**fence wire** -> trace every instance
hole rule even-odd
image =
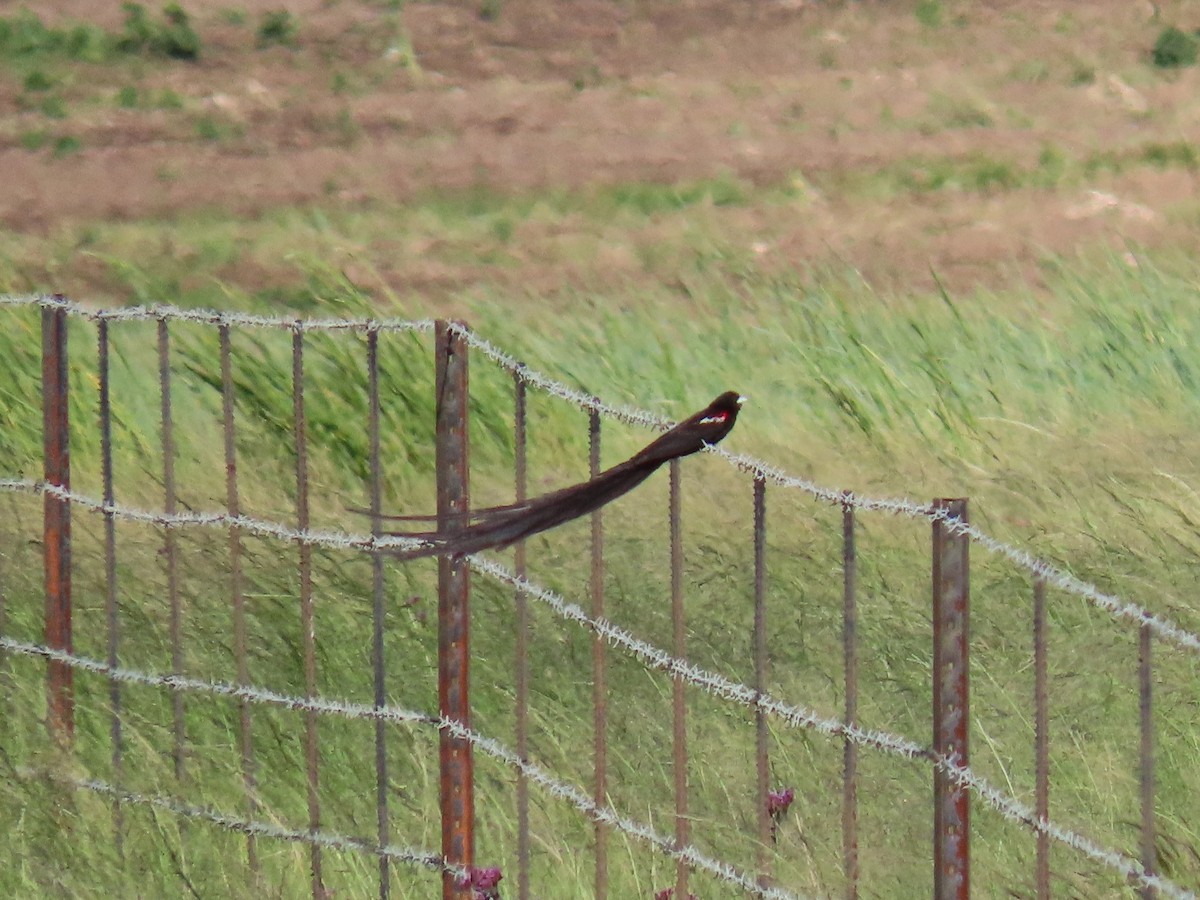
[[[188,803],[173,797],[138,793],[101,780],[71,777],[55,771],[18,767],[14,770],[17,777],[27,781],[44,780],[108,796],[121,802],[160,808],[184,818],[200,820],[237,833],[323,847],[332,850],[367,853],[398,862],[447,871],[456,876],[466,876],[466,868],[445,861],[438,854],[395,845],[379,845],[364,838],[336,834],[325,830],[294,830],[272,823],[247,819],[224,813],[212,808]]]

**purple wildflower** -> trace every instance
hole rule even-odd
[[[786,814],[790,806],[794,800],[794,788],[788,788],[783,790],[769,792],[767,798],[767,806],[768,812],[772,819],[777,822]]]
[[[767,810],[771,820],[771,833],[772,841],[776,840],[776,831],[778,824],[786,814],[795,797],[794,787],[768,792],[767,801]]]
[[[458,887],[472,887],[471,900],[496,900],[499,896],[498,886],[503,876],[500,867],[493,866],[484,868],[471,867],[465,875],[460,875],[457,880]]]

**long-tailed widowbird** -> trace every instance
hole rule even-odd
[[[590,480],[515,504],[472,510],[464,514],[467,524],[453,530],[411,532],[389,531],[383,534],[423,541],[424,546],[387,551],[391,555],[405,560],[437,555],[461,556],[489,549],[499,549],[592,512],[630,491],[670,460],[693,454],[722,440],[732,429],[745,398],[732,391],[721,394],[710,405],[676,425],[629,459],[600,473]],[[390,520],[427,520],[435,517],[383,515],[379,518]],[[370,514],[365,510],[355,508],[354,512]]]

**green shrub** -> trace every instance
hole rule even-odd
[[[1195,35],[1183,31],[1173,26],[1169,26],[1163,29],[1155,43],[1152,53],[1153,63],[1160,68],[1176,68],[1194,65],[1197,61],[1198,49],[1198,41]]]
[[[1179,141],[1170,143],[1150,143],[1143,148],[1142,157],[1145,161],[1161,169],[1178,167],[1193,171],[1200,167],[1200,157],[1195,146],[1185,141]]]
[[[160,51],[169,57],[183,59],[196,59],[200,52],[200,39],[190,24],[189,16],[178,3],[169,3],[164,8],[164,14],[167,24],[160,34]]]
[[[125,2],[123,6],[125,17],[122,33],[116,40],[116,46],[120,51],[128,53],[139,53],[149,48],[153,39],[154,27],[146,13],[145,7],[138,3]]]
[[[21,9],[14,17],[0,20],[0,44],[6,52],[15,55],[29,55],[55,49],[58,42],[52,31],[46,27],[36,15],[27,9]]]
[[[204,116],[196,121],[195,125],[197,137],[202,140],[209,141],[217,141],[222,139],[225,135],[226,131],[218,121],[210,116]]]
[[[67,156],[82,150],[82,142],[77,138],[73,136],[63,136],[56,139],[54,143],[53,152],[54,156],[59,158]]]
[[[132,109],[137,108],[139,100],[138,89],[130,84],[121,88],[116,95],[116,102],[119,107],[127,109]]]
[[[290,46],[295,46],[298,27],[296,21],[287,10],[264,12],[257,31],[257,44],[260,48],[276,44]]]
[[[31,92],[39,92],[49,90],[53,85],[53,79],[40,69],[35,69],[27,74],[24,80],[24,90]]]
[[[102,30],[92,25],[80,24],[67,28],[57,28],[47,27],[36,14],[27,9],[22,9],[10,18],[0,17],[0,56],[5,58],[47,55],[59,55],[72,59],[93,62],[103,61],[107,57],[111,46],[108,35]]]
[[[35,151],[42,148],[47,143],[49,136],[47,132],[39,129],[22,133],[19,138],[21,146],[26,150]]]
[[[116,40],[116,46],[122,52],[132,54],[150,53],[177,59],[193,60],[199,57],[201,48],[200,38],[191,26],[189,16],[180,4],[172,2],[163,7],[163,21],[157,22],[150,18],[141,4],[128,2],[123,5],[126,16],[121,35]]]
[[[168,88],[162,90],[155,103],[156,108],[166,110],[171,110],[182,109],[184,105],[182,97],[175,91]]]
[[[64,45],[65,52],[71,59],[95,63],[102,62],[110,56],[112,41],[109,34],[97,27],[85,24],[80,24],[71,28],[66,34]]]
[[[1077,62],[1073,68],[1070,76],[1069,83],[1073,86],[1088,85],[1094,83],[1096,79],[1096,71],[1094,66],[1090,64],[1082,62]]]
[[[40,107],[42,114],[49,118],[56,119],[64,119],[67,115],[67,109],[65,103],[61,97],[54,96],[50,96],[43,101]]]
[[[915,16],[920,24],[929,28],[937,28],[942,24],[943,16],[943,6],[940,0],[918,0],[915,11]]]

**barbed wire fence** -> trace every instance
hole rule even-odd
[[[246,835],[250,866],[255,867],[257,838],[301,843],[310,849],[312,895],[323,897],[322,848],[378,856],[380,896],[389,896],[389,866],[400,863],[442,871],[445,896],[469,895],[474,864],[470,748],[510,768],[517,775],[518,896],[530,897],[528,791],[531,784],[575,808],[595,824],[596,896],[608,893],[606,842],[610,829],[644,843],[677,862],[675,896],[688,896],[688,873],[697,869],[755,896],[798,897],[772,881],[768,854],[760,852],[756,871],[745,871],[698,849],[689,836],[684,684],[754,712],[756,720],[756,768],[760,793],[768,778],[767,720],[843,741],[843,862],[848,896],[857,896],[857,748],[930,764],[938,793],[935,803],[935,888],[939,897],[966,896],[969,884],[969,795],[1035,834],[1038,896],[1049,896],[1049,843],[1057,841],[1136,884],[1146,896],[1194,897],[1192,890],[1161,875],[1156,866],[1151,646],[1154,639],[1200,653],[1200,637],[1134,603],[1106,592],[989,535],[967,522],[965,503],[880,499],[829,489],[716,446],[709,451],[751,477],[754,489],[755,589],[755,684],[744,685],[686,661],[683,634],[678,464],[671,466],[672,621],[676,642],[671,652],[642,641],[604,616],[602,519],[593,518],[591,612],[527,578],[520,549],[514,571],[484,557],[442,562],[444,579],[465,581],[466,569],[514,589],[518,627],[516,750],[472,729],[466,691],[435,715],[387,705],[382,664],[383,590],[380,574],[384,552],[413,542],[379,533],[355,534],[311,528],[307,511],[303,376],[305,334],[351,331],[367,335],[371,420],[372,511],[378,514],[379,445],[377,336],[389,332],[435,333],[440,385],[461,365],[462,406],[438,441],[465,441],[465,363],[468,349],[502,368],[514,381],[517,499],[525,494],[526,391],[535,389],[588,412],[591,470],[597,472],[601,419],[661,430],[672,423],[641,410],[607,404],[534,371],[459,324],[427,321],[296,319],[186,310],[165,306],[93,310],[53,297],[0,298],[5,307],[41,307],[43,318],[43,375],[46,472],[44,479],[0,478],[0,491],[43,496],[46,513],[47,642],[41,644],[0,636],[0,650],[48,661],[48,716],[53,734],[69,739],[73,720],[71,673],[79,671],[109,679],[115,773],[121,774],[120,684],[168,690],[174,705],[174,761],[181,788],[185,755],[184,695],[203,694],[237,700],[248,816],[241,816],[91,778],[21,770],[21,776],[49,778],[111,798],[118,814],[122,804],[149,805]],[[1049,819],[1049,754],[1046,707],[1045,592],[1049,586],[1080,597],[1117,620],[1138,625],[1142,858],[1135,859]],[[931,747],[891,733],[861,728],[857,720],[856,572],[855,521],[862,512],[888,513],[930,523],[934,536],[935,651],[949,654],[936,669],[935,740]],[[800,492],[842,511],[846,713],[835,719],[772,696],[765,690],[765,498],[767,486]],[[980,776],[968,765],[966,700],[969,673],[967,547],[971,543],[1024,569],[1033,593],[1037,801],[1032,808]],[[297,449],[297,525],[242,516],[238,504],[230,367],[232,329],[288,330],[293,336],[294,431]],[[669,836],[614,809],[609,802],[603,693],[608,649],[620,651],[673,679],[674,834]],[[596,759],[591,795],[529,761],[527,745],[529,599],[592,633]],[[228,500],[224,511],[178,511],[172,481],[169,324],[178,321],[217,327],[220,337]],[[166,502],[164,512],[120,506],[113,499],[107,346],[109,323],[152,321],[158,328]],[[316,694],[310,551],[316,547],[371,554],[374,566],[373,653],[374,705],[348,703]],[[290,543],[298,547],[305,675],[304,696],[274,692],[249,683],[240,594],[241,540],[249,535]],[[184,673],[174,533],[193,527],[227,531],[234,584],[235,684],[191,678]],[[119,520],[163,528],[173,671],[159,674],[118,665],[113,529]],[[321,715],[375,722],[378,830],[374,839],[334,834],[321,826],[317,725]],[[382,728],[389,724],[432,729],[441,740],[442,852],[395,846],[390,840]],[[257,820],[248,708],[253,703],[304,713],[309,822],[304,829]],[[66,319],[89,320],[97,325],[104,498],[71,491],[66,438]],[[100,514],[105,521],[109,632],[108,658],[100,661],[70,651],[70,517],[72,506]],[[765,849],[772,828],[763,796],[757,806],[757,837]],[[465,678],[441,665],[438,686]],[[443,497],[439,462],[439,513],[456,498]],[[945,618],[938,619],[938,596],[945,598]],[[454,652],[469,653],[463,633]]]

